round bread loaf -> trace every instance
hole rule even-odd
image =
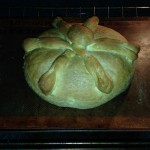
[[[127,88],[130,83],[133,76],[134,68],[134,62],[140,49],[139,47],[129,43],[122,35],[115,31],[109,28],[99,25],[99,17],[94,16],[89,18],[83,23],[66,23],[63,19],[58,17],[52,22],[53,28],[49,30],[44,32],[36,38],[28,38],[24,40],[23,45],[25,50],[24,63],[24,71],[26,80],[31,88],[43,99],[52,104],[63,107],[69,107],[83,109],[87,109],[96,107],[101,105],[107,102],[122,92]]]

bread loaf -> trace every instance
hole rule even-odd
[[[133,76],[134,70],[134,62],[137,58],[138,53],[140,49],[139,47],[129,43],[125,37],[112,29],[99,25],[99,17],[94,16],[89,18],[83,23],[67,23],[61,18],[58,17],[52,22],[53,28],[40,34],[37,38],[28,38],[24,40],[23,45],[25,51],[24,64],[24,71],[26,80],[31,88],[44,100],[52,104],[63,107],[69,107],[81,109],[87,109],[99,106],[107,102],[125,90],[129,85]]]

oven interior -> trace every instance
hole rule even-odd
[[[34,7],[28,6],[12,6],[8,7],[4,6],[0,11],[0,129],[19,128],[78,128],[115,129],[149,129],[150,123],[150,76],[149,78],[150,70],[150,27],[150,7],[148,6],[132,6],[134,7],[126,6],[108,6],[64,7],[61,6],[57,7],[46,6],[42,7],[38,6]],[[100,19],[100,24],[114,29],[122,34],[131,42],[140,45],[141,49],[136,62],[136,66],[134,76],[130,86],[127,90],[116,97],[112,100],[101,106],[92,109],[84,110],[69,108],[63,108],[52,105],[43,100],[32,91],[27,84],[24,77],[23,67],[24,59],[23,61],[24,53],[22,46],[23,40],[28,37],[35,37],[40,33],[50,28],[52,20],[56,17],[59,16],[71,22],[81,22],[88,17],[94,15],[98,16]]]

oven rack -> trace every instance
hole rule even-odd
[[[149,17],[150,15],[150,7],[148,6],[144,7],[74,7],[66,8],[48,7],[2,7],[0,10],[0,17],[9,17],[7,18],[18,17],[24,18],[33,17],[54,17],[58,16],[63,17],[77,17],[84,18],[95,15],[106,18],[118,17],[122,18],[123,17]]]

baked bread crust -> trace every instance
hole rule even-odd
[[[58,17],[54,20],[52,24],[54,28],[44,32],[37,38],[29,38],[24,40],[23,46],[25,50],[24,65],[25,78],[31,88],[43,99],[47,101],[52,104],[63,107],[69,107],[83,109],[87,109],[91,108],[96,107],[105,103],[110,100],[117,95],[124,91],[129,85],[133,75],[134,71],[134,62],[140,49],[139,47],[129,43],[122,35],[112,29],[99,25],[99,18],[95,16],[87,19],[84,23],[80,24],[73,23],[73,24],[65,22],[65,21]]]

